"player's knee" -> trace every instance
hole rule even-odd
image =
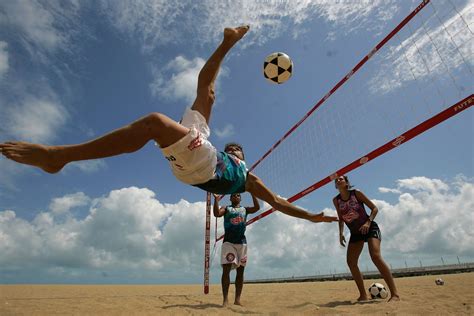
[[[144,117],[142,121],[143,126],[147,129],[153,129],[160,128],[166,125],[167,116],[161,113],[157,112],[153,112]]]
[[[358,260],[356,259],[351,258],[347,258],[346,262],[350,269],[351,268],[356,268],[358,265]]]
[[[378,253],[370,253],[371,258],[374,263],[379,263],[383,262],[383,260],[381,256],[380,252],[376,252]]]
[[[165,115],[161,113],[157,112],[153,112],[132,123],[131,128],[135,129],[141,135],[146,135],[150,139],[155,139],[160,136],[167,127],[167,126],[171,120]]]

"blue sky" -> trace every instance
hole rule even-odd
[[[226,58],[217,81],[217,98],[211,120],[211,140],[218,149],[231,140],[243,143],[249,166],[257,160],[419,3],[415,1],[181,1],[3,1],[0,5],[0,140],[20,140],[52,144],[85,142],[152,112],[162,112],[177,120],[194,99],[198,71],[221,40],[223,27],[250,24],[251,30]],[[102,160],[73,163],[54,176],[0,157],[0,283],[201,283],[202,275],[205,193],[175,180],[159,150],[151,142],[138,152]],[[473,92],[473,1],[433,1],[375,56],[254,171],[277,193],[288,197],[374,149]],[[474,260],[473,212],[474,208],[473,157],[473,109],[468,110],[349,174],[351,181],[381,208],[377,220],[383,233],[382,255],[393,266],[441,263],[441,257],[450,262]],[[346,271],[345,250],[339,246],[337,224],[313,224],[276,213],[248,227],[249,253],[248,279]],[[278,50],[287,53],[294,61],[294,76],[284,85],[272,85],[263,78],[262,66],[265,56]],[[310,211],[334,212],[332,197],[337,193],[331,184],[297,202]],[[220,282],[219,248],[212,264],[211,282]],[[360,259],[362,269],[373,267],[365,250]]]

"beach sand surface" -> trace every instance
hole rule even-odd
[[[233,305],[234,289],[232,284],[229,292],[230,306],[223,308],[220,284],[212,284],[208,295],[203,294],[202,285],[0,285],[0,315],[129,315],[224,315],[241,314],[284,315],[324,315],[328,314],[359,315],[474,315],[473,307],[474,295],[474,273],[463,273],[436,276],[430,275],[426,276],[399,278],[395,279],[402,300],[398,302],[387,302],[387,300],[372,300],[366,303],[356,303],[358,295],[354,281],[340,281],[264,284],[244,284],[242,300],[242,306]],[[442,286],[437,286],[434,281],[441,277],[446,283]],[[384,284],[383,280],[365,280],[366,287],[376,281]]]

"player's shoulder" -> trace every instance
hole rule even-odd
[[[355,198],[360,199],[365,197],[365,195],[362,191],[357,189],[353,189],[353,194],[357,197]]]

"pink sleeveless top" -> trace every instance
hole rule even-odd
[[[336,198],[336,202],[339,208],[338,213],[339,218],[343,220],[352,233],[360,233],[359,228],[366,222],[369,217],[365,210],[364,204],[358,201],[355,194],[355,190],[350,190],[350,196],[348,200],[342,200],[340,193]]]

